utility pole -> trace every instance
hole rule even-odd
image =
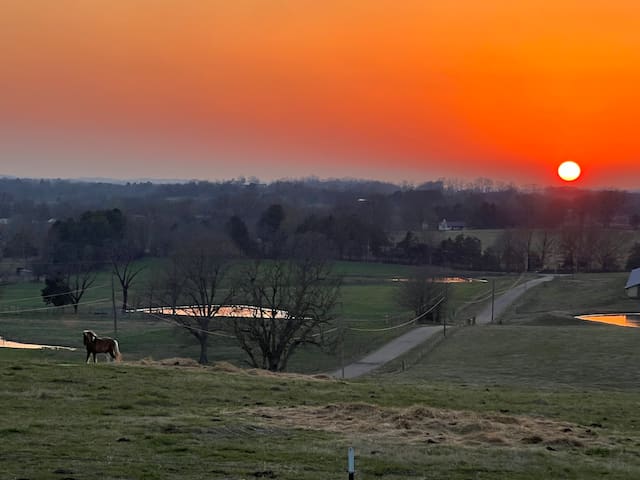
[[[353,447],[349,447],[348,452],[348,480],[354,480],[355,478],[355,452]]]
[[[445,283],[444,295],[443,293],[443,298],[441,301],[445,306],[446,307],[448,295],[449,285]],[[445,311],[444,315],[442,315],[443,321],[443,336],[446,337],[447,312]],[[440,308],[441,312],[444,307]]]
[[[495,322],[494,321],[494,312],[495,292],[495,280],[496,279],[492,280],[492,289],[491,308],[491,323]]]
[[[115,292],[113,274],[112,272],[111,278],[111,282],[112,304],[113,312],[114,330],[116,336],[117,334],[117,312],[115,300]]]
[[[341,373],[341,377],[344,381],[345,375],[344,351],[344,340],[345,330],[343,325],[343,321],[342,317],[339,317],[340,327],[340,355]]]

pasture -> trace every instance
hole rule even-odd
[[[114,331],[111,300],[111,279],[109,273],[102,271],[82,301],[78,315],[73,314],[72,307],[50,308],[44,305],[40,296],[41,283],[21,283],[0,287],[0,336],[16,341],[75,347],[82,347],[80,333],[86,329],[94,330],[100,335],[117,337],[125,358],[131,360],[179,357],[198,358],[198,349],[190,334],[167,319],[154,318],[140,313],[122,315],[119,311],[119,294],[116,281],[116,305],[118,309],[118,333]],[[313,347],[302,349],[292,358],[289,368],[293,371],[322,372],[335,369],[344,358],[345,363],[361,356],[407,330],[410,326],[395,329],[412,318],[412,313],[401,308],[397,302],[398,281],[411,275],[415,267],[403,265],[338,262],[334,271],[343,278],[343,285],[334,323],[328,344],[323,350]],[[483,303],[467,303],[486,296],[491,287],[485,283],[451,284],[449,307],[451,322],[456,322],[455,316],[470,315]],[[234,341],[223,333],[210,337],[210,361],[226,361],[243,366],[245,357]],[[157,277],[162,265],[159,260],[145,261],[146,268],[132,286],[131,303],[136,306],[148,305],[148,281]],[[496,288],[501,289],[513,283],[517,277],[509,276],[496,276]]]
[[[395,364],[367,378],[351,382],[294,374],[276,374],[239,369],[227,363],[204,367],[182,360],[154,361],[133,356],[121,364],[83,365],[83,352],[0,350],[0,374],[4,386],[0,395],[0,445],[6,478],[50,478],[159,479],[242,478],[319,479],[345,477],[347,447],[356,447],[358,478],[419,479],[538,479],[542,478],[631,479],[640,476],[640,377],[638,373],[640,330],[578,323],[570,314],[631,305],[619,293],[621,274],[563,277],[526,293],[504,316],[502,325],[456,328],[435,347],[408,354],[404,372]],[[349,294],[358,299],[357,290],[345,292],[352,322],[360,313],[375,325],[384,325],[385,286],[398,287],[381,275],[381,282],[345,279],[345,286],[375,288],[376,306],[348,302]],[[140,345],[151,336],[166,348],[166,326],[147,319],[133,319],[129,346]],[[486,296],[487,284],[460,284],[474,289],[458,297],[457,304]],[[50,318],[52,335],[64,338],[66,318]],[[173,351],[179,352],[179,341],[174,339]],[[504,285],[516,279],[499,279]],[[304,362],[319,361],[311,355]]]
[[[622,382],[623,388],[602,390],[584,377],[574,384],[570,372],[580,373],[580,356],[566,366],[567,376],[562,383],[543,377],[551,371],[543,367],[539,375],[523,374],[526,381],[510,382],[506,374],[486,373],[495,366],[484,357],[467,356],[473,366],[449,354],[474,328],[464,329],[442,344],[420,369],[350,383],[307,376],[240,371],[228,365],[178,367],[146,362],[88,365],[70,360],[66,353],[0,350],[0,373],[4,385],[0,396],[0,447],[3,453],[3,475],[7,478],[50,478],[155,479],[246,478],[314,479],[337,478],[344,475],[347,447],[356,447],[359,478],[537,479],[541,478],[630,479],[640,475],[638,422],[640,397],[635,379]],[[495,350],[494,341],[483,341],[474,352],[482,351],[484,344]],[[521,327],[488,327],[486,331]],[[611,370],[609,382],[615,382],[616,370]],[[471,338],[462,345],[475,344]],[[532,351],[518,352],[526,357]],[[512,367],[524,366],[524,360]]]

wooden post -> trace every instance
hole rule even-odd
[[[339,320],[340,324],[339,328],[340,336],[340,357],[341,373],[341,377],[344,381],[345,375],[345,371],[344,352],[345,330],[342,317],[340,315]]]
[[[353,447],[349,447],[348,452],[348,480],[354,480],[355,476],[355,452]]]
[[[491,308],[491,323],[495,322],[494,321],[494,311],[495,291],[495,280],[496,279],[492,280],[492,289]]]
[[[448,293],[449,285],[445,283],[444,295],[444,299],[442,300],[445,305],[446,306],[448,298]],[[446,337],[446,320],[447,316],[445,311],[445,313],[446,314],[442,315],[443,321],[443,336]]]
[[[112,304],[113,312],[114,328],[114,332],[116,336],[117,334],[117,312],[115,300],[115,290],[114,285],[113,274],[112,272],[111,278],[111,282]]]

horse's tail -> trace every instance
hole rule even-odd
[[[117,340],[113,339],[114,344],[114,348],[115,360],[117,361],[121,361],[122,359],[122,355],[119,349],[119,345]]]

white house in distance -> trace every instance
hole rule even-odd
[[[446,219],[442,219],[442,220],[438,225],[438,230],[441,231],[462,230],[466,228],[465,222],[461,221],[447,221]]]
[[[628,296],[634,298],[640,298],[640,268],[636,268],[631,271],[625,286],[625,290]]]

